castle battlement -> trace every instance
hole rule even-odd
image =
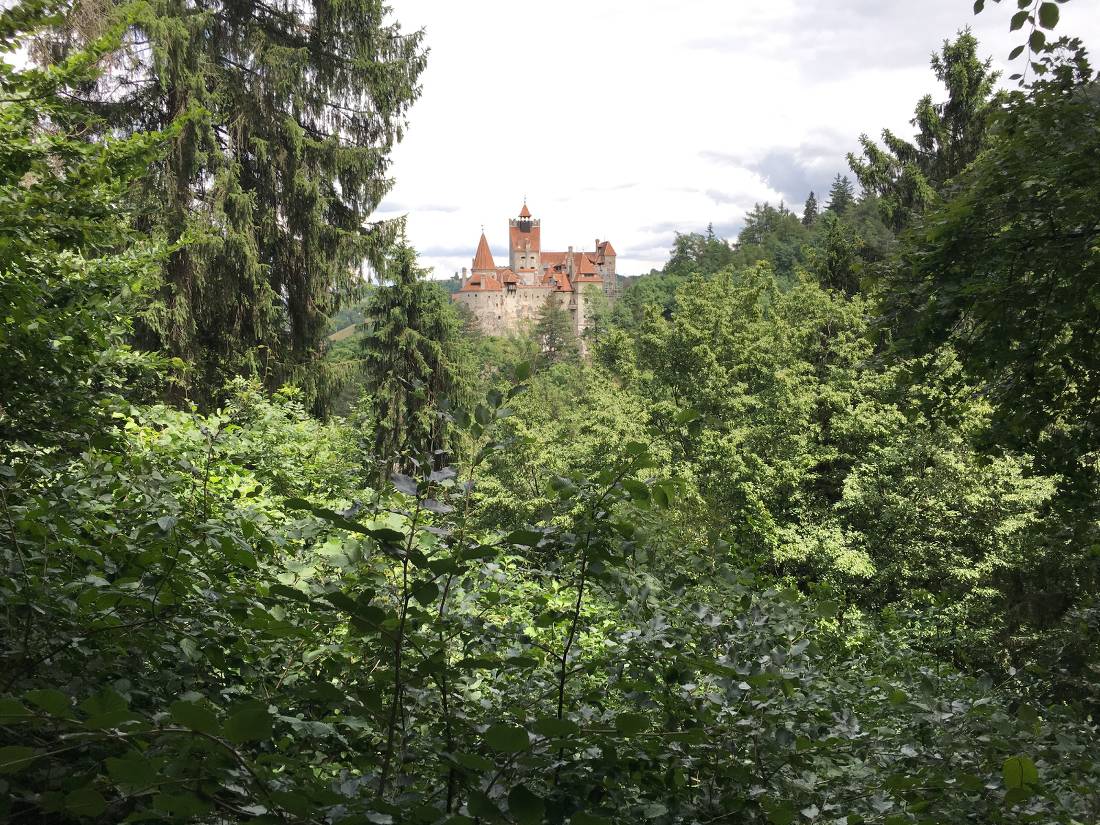
[[[573,246],[564,252],[543,251],[541,247],[541,221],[533,217],[525,201],[518,216],[509,220],[509,260],[507,266],[496,266],[483,230],[473,258],[469,276],[463,268],[463,285],[451,298],[470,309],[484,332],[498,335],[524,331],[536,319],[546,302],[552,298],[559,300],[572,314],[575,332],[579,335],[588,327],[588,310],[592,291],[600,291],[609,301],[617,297],[616,253],[610,242],[596,239],[594,251],[574,251]]]

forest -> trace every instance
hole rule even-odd
[[[861,138],[828,192],[809,193],[804,205],[757,204],[736,239],[680,233],[663,268],[629,279],[579,341],[553,305],[526,336],[488,338],[425,273],[399,222],[374,219],[428,59],[423,32],[401,29],[381,0],[18,0],[0,11],[0,671],[0,820],[15,823],[117,822],[590,825],[1100,823],[1100,83],[1081,41],[1057,34],[1059,4],[1037,0],[987,8],[1016,33],[1018,76],[999,78],[971,31],[943,34],[908,133]]]

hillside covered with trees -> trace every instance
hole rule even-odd
[[[392,823],[883,825],[1100,822],[1100,84],[1079,41],[1054,38],[1058,5],[1025,2],[1010,24],[1026,41],[1028,76],[1005,88],[967,30],[942,43],[908,136],[864,137],[829,192],[809,193],[803,209],[758,204],[732,244],[710,232],[680,235],[663,269],[633,280],[578,342],[553,301],[527,337],[486,338],[425,275],[398,222],[372,222],[427,59],[421,33],[401,30],[380,2],[22,2],[0,13],[0,278],[0,819],[7,822]]]

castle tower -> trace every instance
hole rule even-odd
[[[596,240],[596,248],[598,263],[597,269],[603,281],[603,288],[606,295],[612,299],[618,298],[619,292],[619,285],[616,270],[616,252],[610,241],[602,241]]]
[[[525,200],[518,217],[509,220],[509,266],[519,277],[523,284],[534,284],[541,269],[541,228],[539,219],[533,219]]]
[[[483,230],[472,264],[472,274],[485,274],[496,275],[496,266],[484,232]]]

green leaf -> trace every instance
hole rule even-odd
[[[495,767],[493,761],[478,755],[458,752],[451,755],[454,762],[464,768],[478,772],[486,772],[491,770]]]
[[[1047,29],[1052,29],[1056,27],[1059,21],[1060,14],[1060,10],[1054,2],[1045,2],[1040,4],[1038,11],[1038,20],[1041,27]]]
[[[471,791],[468,800],[468,809],[474,816],[479,817],[493,821],[498,821],[504,819],[500,811],[487,795],[479,791]]]
[[[152,805],[155,810],[165,813],[177,820],[190,820],[206,813],[211,809],[209,804],[190,793],[173,794],[167,793],[160,793],[154,799]]]
[[[627,736],[631,736],[646,730],[649,726],[649,721],[647,717],[642,714],[632,713],[624,713],[617,716],[615,720],[615,728],[621,734]]]
[[[483,735],[485,741],[491,748],[500,752],[511,753],[517,753],[527,750],[529,746],[528,732],[522,727],[503,723],[498,723],[489,727]]]
[[[391,480],[396,490],[401,493],[411,496],[416,496],[418,491],[418,487],[417,483],[414,479],[407,475],[399,473],[392,473]]]
[[[136,718],[129,710],[128,704],[124,698],[110,688],[105,689],[80,703],[79,708],[90,716],[85,723],[88,727],[102,729],[115,727],[123,722]]]
[[[1028,19],[1029,13],[1026,11],[1020,11],[1013,15],[1010,22],[1010,30],[1014,31],[1020,29]]]
[[[1009,54],[1008,60],[1013,60],[1019,57],[1025,49],[1025,45],[1021,44],[1013,48]]]
[[[982,12],[984,8],[984,0],[975,0],[973,7],[974,14],[978,14]]]
[[[170,716],[172,720],[189,729],[212,735],[216,734],[219,728],[218,719],[211,710],[195,702],[180,700],[172,703],[170,707]]]
[[[123,758],[109,757],[106,761],[106,765],[109,776],[117,783],[141,787],[145,787],[155,784],[157,777],[156,773],[151,764],[139,755],[131,754]]]
[[[1037,786],[1039,781],[1038,771],[1033,761],[1028,756],[1018,756],[1007,759],[1003,764],[1002,773],[1004,785],[1007,789],[1022,788],[1029,786]]]
[[[553,717],[544,717],[537,720],[531,725],[531,729],[535,732],[548,738],[560,738],[576,734],[580,732],[579,726],[573,721],[566,719],[560,719]]]
[[[542,822],[545,812],[545,803],[543,799],[529,790],[523,785],[517,785],[509,792],[508,799],[509,812],[519,825],[538,825]]]
[[[106,800],[100,793],[90,786],[86,786],[70,792],[65,798],[65,807],[72,814],[82,817],[95,817],[103,814],[107,806]]]
[[[600,816],[585,812],[577,812],[570,818],[571,825],[611,825],[611,820],[606,817]]]
[[[527,380],[531,374],[532,366],[530,362],[523,362],[515,366],[514,375],[514,381],[521,382]]]
[[[648,486],[643,482],[633,479],[624,479],[622,483],[624,488],[630,494],[631,498],[637,501],[648,501],[650,497],[650,491]]]
[[[259,702],[247,702],[240,705],[224,724],[223,733],[226,738],[233,742],[240,743],[265,739],[271,736],[272,730],[272,721],[265,705]]]
[[[70,712],[71,704],[69,697],[60,691],[52,689],[43,689],[26,692],[25,698],[30,702],[53,716],[65,716]]]
[[[675,423],[682,425],[692,422],[700,418],[701,414],[696,410],[692,408],[681,410],[674,418]]]
[[[787,802],[778,802],[766,797],[762,800],[761,804],[767,814],[768,820],[773,825],[791,825],[795,818],[796,813],[793,807]]]
[[[517,529],[511,533],[504,539],[505,543],[532,547],[536,546],[543,537],[542,533],[525,529]]]
[[[31,764],[36,757],[36,749],[30,747],[13,745],[0,747],[0,774],[10,774],[18,772]]]
[[[1046,38],[1044,33],[1037,29],[1032,31],[1028,41],[1028,46],[1032,52],[1037,53],[1043,50],[1046,45]]]
[[[11,698],[0,699],[0,724],[9,724],[14,722],[23,721],[34,718],[34,714],[30,711],[19,701]]]
[[[422,605],[427,605],[433,602],[438,596],[440,592],[439,586],[430,580],[418,583],[414,583],[412,587],[411,594],[416,601]]]

